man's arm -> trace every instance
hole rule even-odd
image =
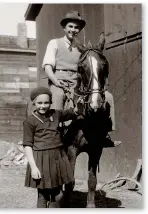
[[[43,61],[42,67],[50,80],[52,81],[52,83],[58,87],[62,87],[61,82],[62,81],[59,81],[56,77],[54,73],[55,64],[56,58],[55,60],[57,49],[57,43],[55,39],[54,39],[50,41],[47,46],[45,54]]]
[[[44,70],[46,65],[50,65],[52,68],[53,70],[55,67],[56,60],[55,59],[57,50],[58,46],[57,48],[57,43],[55,39],[54,39],[50,41],[49,42],[46,49],[45,54],[43,60],[42,67]]]
[[[53,84],[59,87],[61,86],[60,83],[54,74],[53,69],[51,65],[45,65],[45,72],[50,80],[51,80]]]

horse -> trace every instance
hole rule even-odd
[[[109,104],[105,100],[105,92],[104,88],[106,79],[108,76],[109,70],[109,66],[108,62],[106,58],[103,54],[104,45],[105,41],[100,38],[99,43],[93,46],[90,42],[87,47],[80,44],[77,45],[77,47],[81,53],[78,65],[78,71],[81,76],[81,81],[80,94],[77,102],[79,108],[83,109],[82,114],[83,116],[77,119],[70,124],[68,128],[67,132],[64,137],[64,144],[66,148],[67,154],[72,166],[74,172],[76,160],[77,156],[82,152],[86,152],[89,158],[88,167],[89,176],[88,177],[88,187],[87,204],[87,208],[95,208],[95,193],[97,182],[96,174],[98,165],[98,173],[99,171],[99,163],[102,153],[107,134],[110,127],[109,115],[110,113],[110,108]],[[65,187],[65,200],[69,201],[74,184],[66,184]]]
[[[78,72],[81,77],[81,85],[79,89],[79,94],[74,93],[75,97],[79,100],[76,99],[78,108],[82,108],[82,115],[72,122],[68,127],[67,131],[63,134],[61,128],[61,134],[65,148],[68,157],[74,172],[75,168],[76,159],[78,155],[82,152],[86,152],[89,158],[88,165],[88,171],[89,175],[88,180],[88,184],[87,207],[90,208],[95,208],[95,193],[97,182],[96,174],[98,165],[98,173],[99,171],[99,163],[102,153],[104,146],[104,142],[111,125],[111,122],[109,118],[110,110],[110,106],[105,100],[105,92],[104,88],[106,79],[108,76],[109,70],[109,66],[108,62],[106,58],[103,54],[104,45],[105,41],[102,33],[101,35],[98,44],[94,46],[90,43],[86,47],[79,43],[75,44],[80,52],[81,53],[78,65]],[[65,185],[64,198],[64,204],[66,204],[66,207],[69,206],[69,203],[74,186],[74,182]],[[30,103],[30,106],[28,105],[26,114],[29,115],[32,107]]]

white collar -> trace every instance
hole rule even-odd
[[[42,123],[44,123],[44,121],[39,117],[34,113],[36,112],[32,112],[32,115]],[[53,121],[53,116],[51,115],[50,117],[50,121],[53,122],[54,120]]]
[[[71,43],[66,36],[66,34],[63,38],[66,43],[70,45],[71,45]]]
[[[33,112],[32,111],[32,115],[36,118],[42,123],[44,123],[44,121],[40,118]]]

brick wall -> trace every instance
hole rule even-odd
[[[20,45],[18,42],[24,43],[23,39],[18,40],[18,37],[0,36],[0,136],[0,140],[5,140],[11,142],[17,142],[22,139],[22,128],[23,122],[26,116],[26,105],[28,101],[29,95],[32,88],[36,87],[37,83],[36,55],[35,49],[36,45],[36,39],[27,39],[27,46]]]
[[[16,42],[16,38],[18,37],[14,36],[9,36],[5,35],[7,36],[0,35],[0,47],[9,48],[18,48],[18,46]],[[31,38],[27,38],[27,48],[35,50],[36,48],[36,40]]]
[[[4,51],[6,52],[0,52],[0,60],[1,64],[7,65],[11,66],[9,65],[16,65],[16,67],[22,65],[21,67],[26,66],[36,66],[36,57],[34,53],[28,53],[14,52],[10,52]]]

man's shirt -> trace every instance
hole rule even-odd
[[[53,67],[51,68],[54,68],[56,63],[56,53],[58,49],[58,45],[56,39],[51,39],[53,40],[50,40],[47,46],[47,47],[43,61],[42,67],[44,70],[45,66],[45,65],[49,65]],[[69,46],[70,48],[71,43],[67,38],[65,35],[63,38],[66,46],[68,50]]]

